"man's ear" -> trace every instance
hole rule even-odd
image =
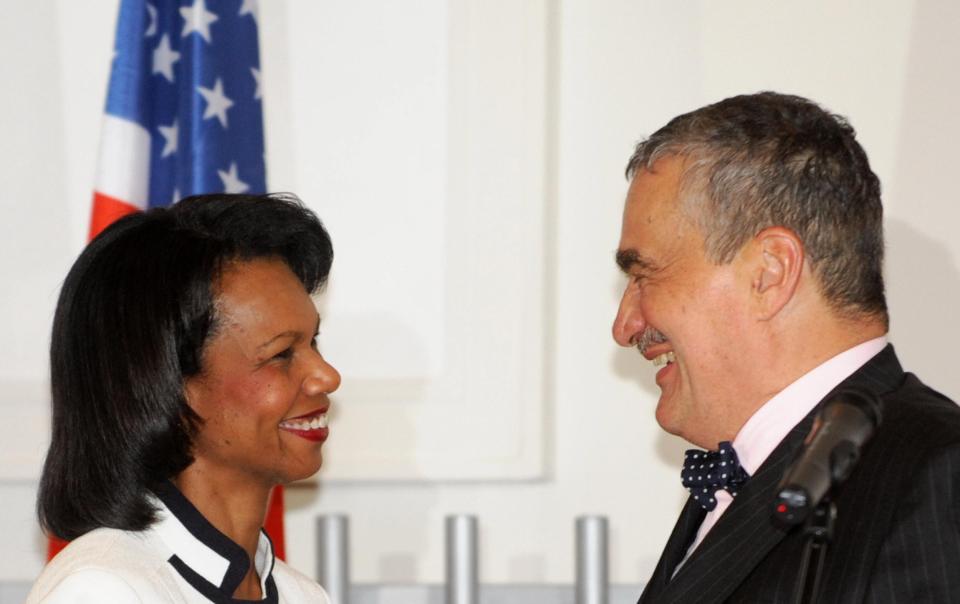
[[[766,320],[771,319],[781,311],[793,297],[801,278],[804,262],[804,249],[800,239],[792,230],[782,227],[771,227],[761,231],[754,239],[755,248],[758,252],[757,265],[754,270],[754,277],[752,285],[754,299],[757,303],[759,318]]]

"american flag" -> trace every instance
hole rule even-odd
[[[188,195],[215,192],[266,193],[263,126],[256,0],[122,0],[118,18],[114,53],[103,124],[90,227],[90,239],[119,217],[152,207],[167,206]],[[284,558],[283,492],[280,486],[273,491],[265,524],[278,557]],[[66,544],[51,538],[47,556],[51,558]]]
[[[122,0],[118,21],[115,48],[104,119],[91,226],[91,237],[123,213],[170,204],[187,195],[216,192],[266,192],[256,0]]]

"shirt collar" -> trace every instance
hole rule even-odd
[[[804,418],[829,392],[887,346],[887,336],[881,336],[855,346],[831,358],[793,382],[760,407],[741,428],[733,443],[742,467],[752,476],[792,428]]]
[[[180,574],[191,583],[195,583],[198,577],[229,599],[249,569],[249,559],[244,549],[213,526],[176,487],[172,482],[167,481],[154,490],[157,497],[158,519],[152,529],[173,553],[169,561]],[[254,562],[261,584],[262,593],[268,599],[273,586],[271,575],[275,560],[271,541],[265,532],[261,530]]]

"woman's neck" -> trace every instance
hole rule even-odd
[[[236,599],[262,599],[260,580],[254,563],[271,487],[267,485],[261,485],[251,481],[249,475],[232,479],[210,471],[201,460],[197,460],[172,480],[180,491],[210,524],[237,544],[247,553],[250,564],[246,575],[233,595]]]

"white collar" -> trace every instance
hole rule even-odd
[[[249,569],[249,561],[245,550],[213,526],[171,482],[167,482],[155,491],[157,497],[154,501],[158,508],[157,521],[150,529],[170,548],[171,556],[168,561],[180,575],[198,590],[208,596],[211,590],[217,592],[218,599],[227,598],[232,600],[232,595]],[[263,601],[276,602],[277,592],[271,576],[275,560],[272,545],[268,536],[261,529],[254,562],[261,584],[261,590],[264,595]]]

